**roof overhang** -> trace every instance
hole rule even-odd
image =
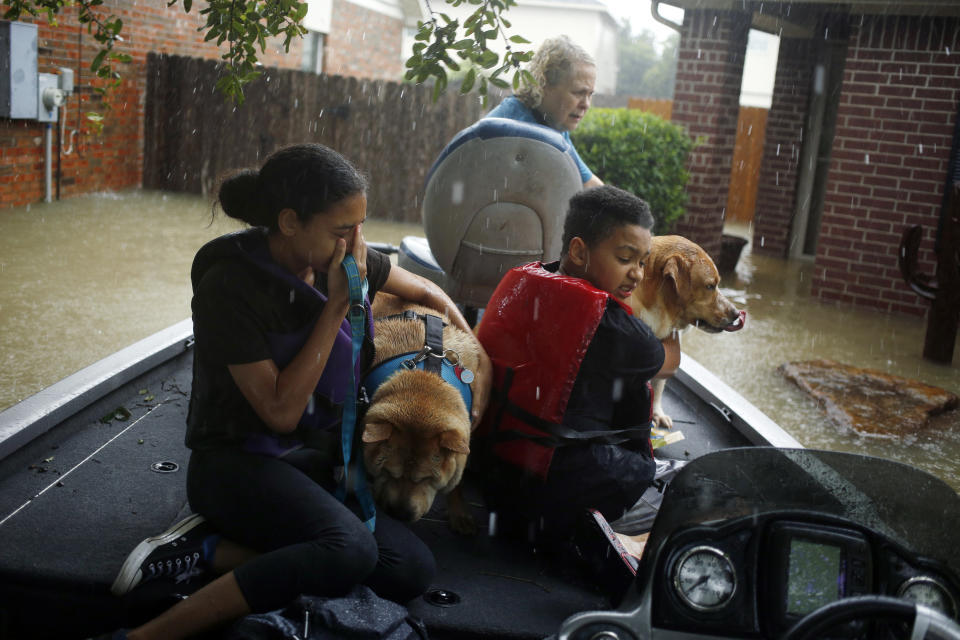
[[[960,17],[960,0],[740,0],[659,0],[653,2],[652,8],[655,13],[659,4],[685,9],[702,9],[711,10],[748,11],[752,13],[752,28],[787,37],[811,37],[823,13],[844,13],[854,15],[919,15],[949,17]],[[790,11],[780,11],[779,4],[788,7]]]

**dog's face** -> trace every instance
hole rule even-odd
[[[377,505],[393,517],[406,522],[416,521],[430,509],[438,492],[448,492],[460,482],[469,451],[470,425],[465,405],[458,391],[434,374],[419,370],[401,370],[382,384],[375,394],[364,420],[363,439],[366,468],[372,479],[372,493]]]
[[[699,245],[678,236],[654,237],[650,263],[644,277],[643,305],[649,307],[656,298],[656,304],[665,308],[670,317],[672,329],[683,329],[689,326],[695,326],[706,332],[735,331],[743,326],[744,313],[738,310],[719,290],[720,275],[712,259]]]

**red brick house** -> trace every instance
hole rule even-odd
[[[688,214],[677,230],[704,245],[715,256],[719,251],[738,114],[744,55],[750,27],[779,35],[781,40],[772,106],[769,112],[752,238],[754,252],[777,256],[806,256],[814,261],[813,294],[820,299],[891,312],[924,314],[929,305],[904,284],[897,267],[898,246],[903,228],[917,224],[924,228],[919,265],[922,272],[934,273],[934,238],[941,214],[951,154],[957,154],[958,108],[960,104],[960,1],[943,0],[661,0],[684,9],[672,119],[703,141],[692,156]]]
[[[76,22],[77,9],[69,7],[60,12],[57,27],[38,19],[38,72],[57,73],[58,68],[67,67],[74,71],[75,92],[60,109],[62,134],[58,153],[57,124],[53,124],[53,198],[100,191],[139,187],[142,183],[146,60],[149,51],[210,59],[219,59],[221,52],[213,43],[205,42],[199,28],[205,21],[196,5],[188,15],[179,3],[169,7],[166,2],[133,2],[129,0],[107,0],[101,9],[106,14],[117,14],[123,21],[122,41],[116,49],[132,56],[132,63],[117,66],[124,78],[120,86],[110,91],[105,103],[93,89],[100,85],[88,68],[99,49],[95,40]],[[321,17],[307,26],[315,28],[304,39],[295,39],[287,54],[278,43],[269,43],[268,52],[260,58],[264,65],[377,79],[399,80],[403,72],[402,44],[405,21],[399,0],[311,0],[311,15],[319,4]],[[0,209],[42,201],[45,194],[45,124],[35,120],[0,118]],[[103,131],[97,134],[84,115],[91,110],[106,115]]]

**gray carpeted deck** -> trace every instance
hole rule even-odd
[[[158,533],[186,514],[185,475],[189,453],[182,443],[190,380],[191,353],[186,353],[107,396],[0,463],[0,639],[81,638],[136,621],[169,604],[170,590],[120,600],[109,594],[109,587],[126,556],[141,539]],[[441,607],[420,599],[410,604],[411,613],[427,622],[432,637],[540,638],[554,633],[562,620],[576,611],[606,606],[606,598],[563,577],[563,572],[533,556],[521,545],[483,535],[471,538],[453,535],[443,519],[442,503],[414,528],[435,551],[439,571],[433,587],[459,595],[459,604]],[[746,445],[746,441],[714,427],[717,419],[712,408],[669,383],[665,406],[687,438],[661,451],[675,458],[689,458],[717,448]],[[131,418],[104,423],[99,419],[119,406],[129,410]],[[156,463],[179,468],[166,474],[153,469]],[[485,512],[477,506],[478,521],[485,522]]]

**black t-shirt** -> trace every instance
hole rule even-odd
[[[583,359],[563,417],[564,425],[580,431],[618,429],[643,425],[649,422],[650,400],[647,384],[663,365],[665,356],[663,346],[647,325],[610,300]]]
[[[324,305],[316,296],[298,295],[289,285],[244,258],[235,247],[240,243],[247,250],[265,250],[266,234],[263,229],[252,229],[213,240],[198,252],[193,269],[194,296],[192,302],[195,343],[193,381],[185,445],[194,449],[239,445],[252,433],[272,434],[237,387],[227,368],[231,364],[242,364],[272,359],[266,334],[288,334],[312,327]],[[371,301],[387,279],[391,266],[389,257],[369,248],[367,260],[368,295]],[[361,357],[364,371],[372,362],[374,353],[371,336],[366,336]],[[318,273],[315,288],[325,295],[327,291],[325,274]],[[307,434],[295,433],[291,437],[308,440]]]

